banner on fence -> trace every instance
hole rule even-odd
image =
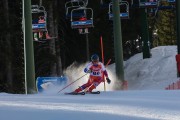
[[[53,86],[64,85],[67,83],[67,77],[65,76],[61,76],[63,77],[39,77],[36,79],[36,83],[38,92],[42,92],[44,90],[49,88]]]

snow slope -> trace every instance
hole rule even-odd
[[[177,53],[177,47],[175,46],[161,46],[159,47],[154,48],[151,50],[152,56],[153,57],[149,58],[143,59],[142,53],[137,54],[131,57],[131,58],[124,62],[124,68],[125,78],[128,82],[128,89],[131,90],[161,90],[163,89],[170,84],[178,80],[177,77],[177,73],[175,56]],[[70,82],[74,81],[75,80],[81,76],[84,75],[83,71],[85,64],[79,65],[74,65],[71,66],[66,70],[66,74],[70,76],[69,77]],[[111,81],[112,79],[112,84],[110,85],[106,85],[108,91],[110,91],[114,90],[114,86],[116,85],[117,87],[117,82],[114,76],[115,76],[115,64],[110,64],[107,68]],[[80,80],[73,85],[71,90],[72,90],[86,82],[89,76],[85,76]],[[97,89],[99,90],[103,90],[104,88],[102,83]]]
[[[1,120],[84,120],[82,119],[89,120],[180,120],[180,100],[179,102],[180,95],[180,91],[159,91],[161,90],[153,91],[140,91],[134,90],[136,91],[125,91],[103,92],[99,95],[90,95],[90,94],[83,96],[81,95],[77,96],[65,95],[62,94],[58,95],[57,94],[51,95],[40,94],[34,95],[20,95],[0,94],[0,115]]]
[[[177,81],[177,71],[175,55],[177,54],[177,47],[175,46],[162,46],[154,48],[151,50],[152,56],[153,57],[146,59],[142,59],[142,53],[138,54],[135,55],[125,62],[125,77],[128,81],[130,90],[148,90],[163,89],[167,86],[173,82]]]
[[[107,91],[103,92],[99,95],[95,95],[89,94],[83,96],[81,95],[74,96],[70,95],[64,95],[63,92],[70,91],[74,89],[78,86],[87,81],[87,75],[84,78],[63,91],[59,94],[57,94],[58,90],[65,86],[58,86],[58,88],[55,87],[46,91],[42,93],[29,95],[22,95],[14,94],[0,93],[0,120],[84,120],[82,119],[89,120],[180,120],[180,91],[176,90],[164,90],[165,87],[178,79],[176,76],[176,67],[175,56],[177,52],[176,50],[176,46],[163,46],[152,49],[152,58],[142,60],[142,54],[138,54],[132,57],[124,63],[125,69],[125,77],[129,84],[129,90],[125,91],[114,91],[113,84],[117,83],[113,80],[111,85],[107,85]],[[85,74],[82,71],[84,64],[79,66],[71,66],[68,70],[67,68],[66,74],[69,74],[69,79],[74,80]],[[114,80],[114,64],[107,67],[111,79]],[[103,91],[103,84],[96,89]]]

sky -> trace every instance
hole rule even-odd
[[[112,84],[106,84],[106,90],[105,92],[103,84],[101,85],[96,89],[101,91],[101,94],[96,95],[92,94],[80,95],[64,95],[64,92],[69,92],[73,90],[82,84],[87,81],[88,75],[84,77],[59,93],[57,92],[62,89],[66,85],[58,86],[52,86],[41,93],[24,95],[20,94],[16,94],[0,93],[0,119],[3,120],[71,120],[139,120],[180,120],[180,90],[164,90],[168,85],[178,80],[176,73],[176,66],[175,55],[177,54],[177,50],[176,46],[162,46],[151,49],[152,57],[147,59],[142,59],[142,53],[137,54],[133,56],[128,60],[124,62],[124,66],[125,78],[128,82],[128,90],[115,90],[114,87],[118,82],[114,80],[115,64],[108,65],[107,69],[109,76],[112,81]],[[82,65],[73,65],[68,68],[65,72],[69,75],[69,83],[84,75],[83,70],[84,64]]]

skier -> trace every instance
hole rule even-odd
[[[45,23],[45,20],[43,16],[40,16],[38,22],[38,23],[42,24],[40,23]]]
[[[79,28],[78,31],[79,29],[79,34],[85,34],[89,33],[88,30],[88,28]],[[79,21],[87,21],[87,18],[84,16],[83,16],[79,18]],[[83,31],[84,29],[84,33]]]
[[[97,54],[93,54],[91,57],[91,62],[87,64],[84,70],[85,73],[90,73],[90,75],[87,83],[84,84],[75,90],[74,93],[78,93],[83,90],[87,88],[90,88],[85,92],[92,92],[92,90],[96,88],[100,83],[104,81],[103,78],[103,73],[105,76],[108,84],[112,83],[111,82],[111,81],[108,76],[108,74],[103,63],[99,62],[99,56]]]

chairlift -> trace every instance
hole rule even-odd
[[[167,0],[168,3],[174,6],[175,6],[176,0]]]
[[[71,28],[74,29],[79,29],[79,33],[82,34],[88,34],[89,32],[88,33],[88,28],[94,27],[93,22],[93,10],[91,8],[81,7],[79,8],[73,9],[71,12]],[[79,16],[78,18],[73,16],[75,15],[73,14],[78,14],[80,12],[84,11],[83,12],[85,13],[81,15],[83,16]]]
[[[32,26],[33,32],[42,31],[46,31],[47,29],[46,18],[47,20],[47,12],[46,12],[44,7],[42,6],[39,7],[38,5],[32,5],[32,9],[31,7],[32,11]]]
[[[156,8],[158,5],[158,1],[160,0],[139,0],[139,7],[142,8]]]
[[[167,2],[171,3],[175,3],[177,1],[175,0],[167,0]]]
[[[86,7],[88,3],[87,0],[86,1],[82,0],[71,0],[65,3],[66,14],[66,18],[69,19],[71,16],[71,11],[74,9],[81,7]],[[79,14],[74,14],[73,13],[74,17],[78,17],[82,15],[84,13],[77,13]]]
[[[51,40],[56,38],[58,37],[50,37],[48,33],[48,31],[45,31],[41,32],[33,32],[33,40],[37,42],[48,42],[46,41]]]
[[[109,7],[109,3],[113,0],[100,0],[100,7],[101,9],[105,9]]]
[[[119,1],[120,11],[120,15],[119,15],[121,19],[129,19],[129,3],[126,1],[121,1],[120,3]],[[108,11],[109,16],[109,20],[113,20],[112,6],[112,2],[110,2],[109,5],[109,13]]]
[[[160,0],[160,2],[163,2],[161,3],[166,2],[167,2],[171,4],[175,4],[176,0]]]
[[[177,1],[173,0],[161,0],[159,7],[158,5],[158,10],[165,10],[169,9],[170,10],[174,10],[176,8],[175,3]],[[168,5],[163,5],[164,2],[168,2],[170,4]]]
[[[43,6],[33,5],[31,6],[32,16],[32,23],[33,39],[35,41],[45,41],[49,39],[53,39],[51,37],[50,38],[48,33],[47,26],[47,13],[44,7]]]

